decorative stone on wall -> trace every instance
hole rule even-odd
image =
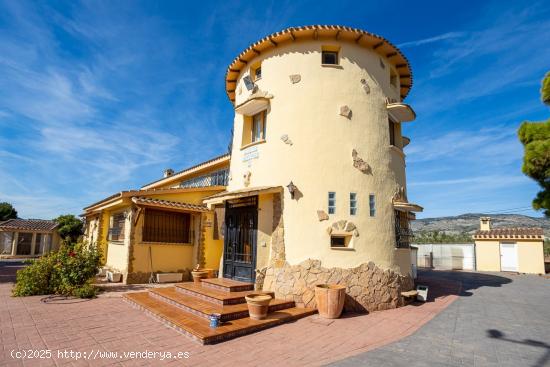
[[[329,215],[323,210],[317,210],[317,214],[319,221],[329,220]]]
[[[281,136],[281,139],[284,143],[292,146],[293,144],[294,143],[290,140],[288,135],[286,134],[285,134]]]
[[[366,80],[365,79],[361,79],[361,83],[363,86],[363,88],[366,94],[370,94],[370,88]]]
[[[271,241],[271,265],[276,267],[285,265],[285,258],[284,227],[282,211],[282,203],[281,194],[273,194],[273,223]]]
[[[300,82],[301,80],[301,75],[299,74],[291,74],[293,75],[289,75],[290,80],[292,84],[295,84]]]
[[[340,115],[345,117],[349,119],[351,119],[352,113],[351,109],[346,105],[340,107],[340,111],[339,113]]]
[[[355,237],[359,237],[359,233],[357,229],[355,224],[353,222],[345,220],[341,220],[334,223],[329,227],[327,229],[327,233],[330,235],[334,230],[342,232],[347,232],[354,235]]]
[[[353,166],[359,170],[363,173],[367,174],[371,174],[372,172],[371,168],[363,159],[359,157],[357,151],[354,149],[352,150]]]
[[[279,268],[272,266],[266,267],[262,286],[263,290],[274,291],[276,298],[295,301],[298,306],[316,307],[314,292],[315,285],[327,283],[334,284],[341,284],[346,286],[346,295],[344,309],[351,312],[369,312],[394,308],[403,305],[401,292],[413,289],[414,284],[411,276],[403,276],[391,270],[382,270],[372,262],[366,263],[354,268],[343,269],[339,268],[323,268],[319,260],[313,260],[309,259],[297,265],[290,265],[285,262],[284,266]]]

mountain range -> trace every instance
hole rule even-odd
[[[460,234],[465,233],[472,234],[479,229],[479,217],[492,217],[492,228],[505,227],[538,227],[543,228],[546,237],[550,237],[550,219],[546,218],[539,218],[516,214],[494,214],[468,213],[463,215],[445,217],[417,219],[411,222],[411,227],[414,232],[430,232],[435,231],[444,232],[448,234]]]

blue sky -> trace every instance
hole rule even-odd
[[[153,1],[26,2],[0,0],[0,200],[13,203],[24,218],[50,218],[65,213],[79,214],[84,206],[120,190],[134,188],[160,177],[164,168],[181,169],[226,151],[234,112],[224,92],[224,72],[234,57],[255,40],[286,27],[311,24],[338,24],[361,28],[383,36],[401,48],[412,64],[415,83],[407,100],[416,110],[418,118],[403,129],[413,142],[406,148],[409,199],[426,207],[421,217],[453,215],[469,212],[512,212],[540,216],[529,208],[538,186],[521,173],[522,148],[515,135],[521,120],[542,120],[550,117],[550,110],[539,102],[540,79],[550,67],[550,2],[446,2],[404,2],[330,1],[213,2]]]

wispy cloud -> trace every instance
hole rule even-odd
[[[463,37],[467,34],[464,32],[448,32],[436,36],[425,38],[418,40],[406,42],[397,45],[398,48],[402,48],[415,47],[432,43],[437,42]]]

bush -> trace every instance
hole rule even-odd
[[[16,284],[12,292],[13,296],[27,296],[34,295],[55,294],[88,298],[95,296],[96,292],[94,287],[91,285],[91,281],[98,272],[100,265],[100,253],[96,246],[83,243],[79,243],[75,244],[66,242],[62,245],[58,252],[53,252],[46,255],[39,259],[33,261],[31,265],[17,272]]]

